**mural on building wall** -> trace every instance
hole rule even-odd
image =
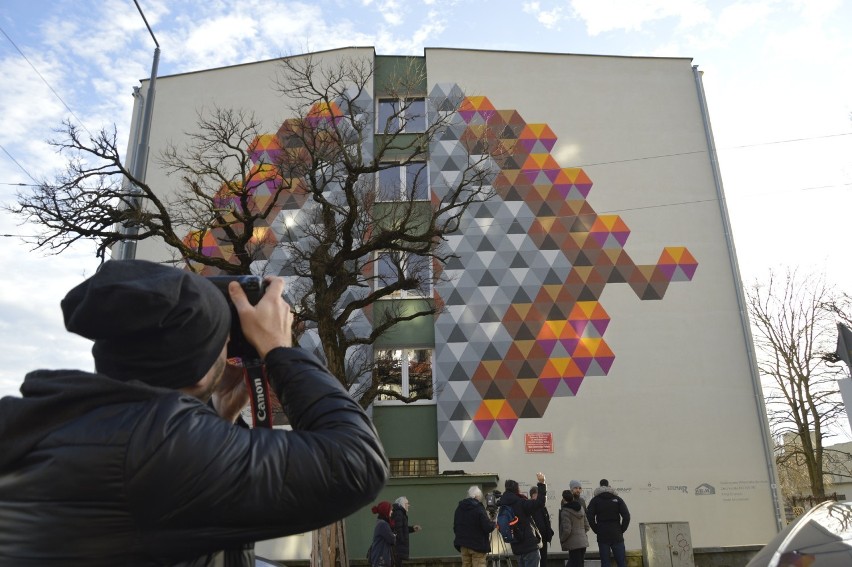
[[[473,462],[485,441],[508,439],[519,419],[542,418],[552,397],[576,396],[585,378],[607,375],[616,357],[603,338],[610,318],[599,298],[608,283],[628,284],[641,300],[662,300],[670,282],[691,281],[698,263],[684,246],[664,247],[655,265],[636,265],[624,248],[631,231],[618,215],[598,215],[587,199],[593,183],[581,168],[562,167],[551,154],[558,137],[546,124],[528,124],[516,110],[496,110],[487,97],[467,97],[459,110],[459,122],[431,147],[430,170],[433,191],[439,191],[459,169],[454,163],[468,153],[463,140],[487,127],[507,153],[500,161],[500,171],[493,182],[495,197],[467,210],[459,235],[451,237],[447,245],[458,256],[444,267],[449,281],[437,285],[435,293],[446,305],[436,322],[436,377],[438,381],[438,432],[440,445],[452,462]],[[439,108],[441,99],[458,95],[458,87],[438,85],[429,96]]]
[[[435,85],[428,97],[430,114],[460,108],[451,125],[430,146],[429,175],[433,201],[438,202],[476,148],[465,142],[481,140],[483,133],[503,150],[493,182],[494,197],[472,206],[464,213],[459,233],[448,238],[447,246],[456,256],[443,267],[445,280],[435,286],[435,297],[446,306],[436,319],[434,368],[438,397],[438,434],[441,447],[452,462],[473,462],[485,441],[509,439],[519,419],[542,418],[552,397],[577,396],[584,379],[607,375],[616,357],[603,338],[611,318],[599,300],[606,284],[628,284],[640,300],[662,300],[670,282],[691,281],[698,263],[683,246],[664,247],[655,265],[637,265],[624,248],[631,231],[618,215],[597,214],[587,199],[593,184],[582,168],[562,167],[551,153],[558,139],[547,124],[528,124],[516,110],[496,110],[487,97],[465,97],[458,85]],[[254,207],[267,201],[282,182],[274,166],[287,150],[288,128],[299,121],[286,120],[278,132],[261,135],[249,147],[256,174],[252,182]],[[275,226],[283,217],[255,231],[255,240],[262,245],[262,262],[269,262],[277,273],[285,273],[286,259],[279,256],[278,237],[286,232]],[[277,205],[292,217],[310,206],[310,198],[296,180],[288,180],[291,189]],[[204,253],[224,257],[234,253],[212,233],[204,234]],[[315,106],[309,120],[338,120],[334,106]],[[220,196],[222,206],[240,206],[224,187]],[[317,338],[306,332],[301,346],[317,348]],[[364,98],[362,108],[371,108],[373,102]],[[361,326],[370,319],[355,317]]]

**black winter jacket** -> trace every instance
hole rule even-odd
[[[507,492],[502,495],[499,504],[511,506],[519,520],[520,542],[510,544],[514,555],[522,555],[533,551],[538,548],[538,541],[534,531],[531,525],[532,517],[537,509],[544,508],[546,501],[546,485],[542,483],[537,483],[538,492],[535,500],[521,498],[518,494],[511,492]]]
[[[375,431],[365,413],[311,353],[296,348],[278,348],[266,355],[267,373],[294,431],[247,429],[229,424],[199,400],[173,390],[152,387],[140,382],[118,382],[103,375],[72,371],[39,371],[28,374],[21,388],[23,398],[7,397],[0,400],[0,566],[145,566],[149,565],[234,566],[254,565],[252,542],[308,531],[341,519],[371,502],[385,483],[389,468]]]
[[[410,547],[409,534],[414,532],[414,528],[410,526],[406,510],[400,505],[394,504],[392,509],[391,518],[392,528],[396,538],[396,542],[394,550],[396,560],[405,560],[409,558],[410,552]]]
[[[600,487],[595,490],[595,495],[589,503],[587,509],[587,517],[592,530],[597,536],[597,541],[603,543],[618,543],[624,541],[623,534],[628,528],[630,520],[630,514],[624,501],[615,492],[611,487]]]
[[[467,498],[459,502],[454,514],[454,522],[453,527],[455,536],[454,546],[458,552],[462,546],[474,551],[486,553],[491,552],[491,534],[497,525],[490,520],[482,503],[474,498]]]

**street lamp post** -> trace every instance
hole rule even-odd
[[[146,174],[152,116],[155,94],[155,89],[160,51],[160,47],[137,0],[133,0],[155,44],[153,60],[149,84],[147,91],[144,96],[144,109],[137,138],[138,142],[132,156],[132,162],[129,168],[134,179],[144,183]],[[120,259],[134,259],[136,254],[136,238],[126,238],[122,243],[120,254]],[[132,194],[130,207],[135,210],[139,210],[142,206],[141,200],[138,196],[139,190],[134,183],[130,189]],[[124,236],[134,237],[138,232],[138,226],[131,224],[125,226]]]

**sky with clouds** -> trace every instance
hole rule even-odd
[[[847,292],[852,292],[852,267],[848,261],[848,221],[852,199],[852,3],[841,0],[404,0],[323,0],[308,2],[273,0],[138,0],[161,47],[159,76],[346,46],[375,46],[378,55],[423,54],[424,46],[608,55],[689,57],[702,70],[741,271],[747,284],[787,265],[821,273]],[[131,89],[150,74],[154,44],[133,0],[3,0],[0,11],[0,204],[8,205],[34,181],[52,178],[64,161],[47,143],[63,120],[69,119],[91,132],[115,125],[120,140],[127,140],[133,102]],[[25,372],[37,368],[92,368],[89,342],[65,332],[58,303],[65,293],[96,269],[93,246],[83,243],[58,256],[45,256],[20,240],[36,228],[0,210],[0,343],[4,348],[4,364],[0,365],[0,395],[15,394]]]

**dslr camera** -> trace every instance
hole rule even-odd
[[[256,305],[265,293],[266,285],[262,277],[255,275],[229,275],[225,276],[207,276],[207,279],[217,286],[224,295],[228,303],[231,314],[231,321],[230,340],[228,344],[227,353],[227,358],[241,358],[244,364],[253,361],[259,360],[260,357],[256,350],[248,341],[243,334],[235,305],[231,301],[228,289],[229,283],[233,281],[238,282],[252,305]]]

